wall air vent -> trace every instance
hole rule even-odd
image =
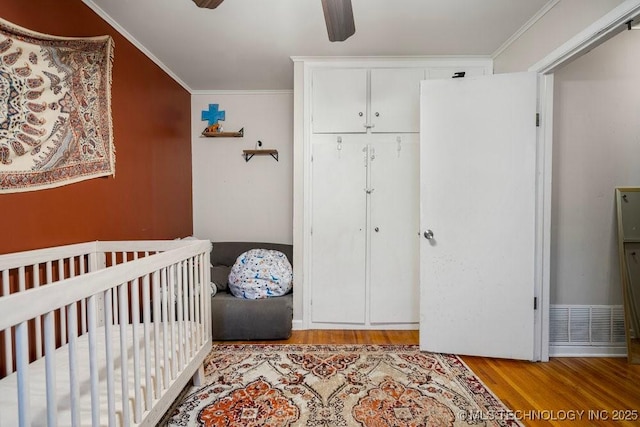
[[[624,314],[622,305],[550,305],[550,345],[578,345],[582,346],[589,345],[595,346],[622,345],[626,343],[624,324]]]

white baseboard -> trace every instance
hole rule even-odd
[[[292,324],[292,330],[315,330],[319,329],[326,330],[402,330],[419,330],[419,324],[415,323],[402,323],[392,324],[388,323],[384,324],[371,324],[367,325],[357,324],[335,323],[320,323],[316,322],[309,325],[309,327],[305,327],[303,320],[293,319]]]
[[[549,350],[549,356],[552,357],[627,357],[627,351],[626,346],[593,346],[587,345],[583,346],[577,345],[550,345]]]
[[[292,329],[295,330],[302,330],[306,329],[303,327],[303,320],[293,319],[292,324]]]

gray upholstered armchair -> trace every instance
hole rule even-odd
[[[228,278],[230,270],[239,255],[251,249],[257,248],[278,250],[286,255],[290,263],[292,263],[293,245],[267,243],[247,242],[213,242],[211,257],[212,269],[211,280],[216,284],[217,292],[212,298],[212,340],[265,340],[286,339],[291,335],[293,312],[293,304],[292,291],[283,296],[263,299],[249,299],[237,298],[228,291]]]

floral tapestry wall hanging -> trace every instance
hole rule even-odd
[[[113,143],[110,95],[113,42],[110,36],[86,38],[66,38],[36,33],[0,19],[0,193],[30,191],[60,186],[96,177],[115,174],[115,149]]]

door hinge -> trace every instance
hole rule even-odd
[[[534,310],[537,310],[537,297],[534,297],[534,302],[533,307],[534,305]]]
[[[538,113],[536,113],[536,127],[539,127],[540,125],[540,114]]]

